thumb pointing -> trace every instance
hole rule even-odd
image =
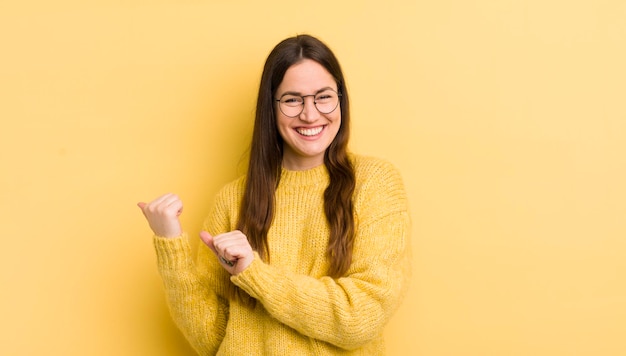
[[[212,235],[205,231],[201,231],[200,233],[200,237],[203,242],[216,254],[217,254],[213,241],[213,239]]]
[[[141,210],[145,217],[146,216],[147,218],[146,214],[145,210],[144,210],[147,205],[148,204],[144,202],[140,202],[138,203],[137,204],[137,205]]]

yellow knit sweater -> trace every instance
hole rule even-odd
[[[276,208],[274,220],[269,232],[270,264],[257,257],[244,272],[232,277],[221,267],[212,252],[205,245],[200,246],[197,259],[193,258],[186,233],[177,238],[154,237],[159,270],[164,283],[172,317],[200,355],[384,355],[383,328],[397,308],[406,289],[410,272],[409,259],[409,236],[410,226],[406,195],[400,175],[392,165],[380,159],[352,156],[357,182],[354,198],[356,233],[352,264],[345,277],[334,279],[324,275],[329,266],[325,255],[329,232],[323,209],[323,193],[330,180],[324,165],[307,171],[283,171],[275,196]],[[235,230],[245,180],[241,178],[224,187],[219,193],[204,228],[213,235]],[[253,309],[226,297],[227,283],[234,283],[258,301]]]

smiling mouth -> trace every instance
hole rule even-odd
[[[322,132],[322,131],[324,128],[324,126],[318,126],[320,127],[310,128],[296,128],[295,131],[299,133],[301,135],[306,136],[308,137],[317,135]]]

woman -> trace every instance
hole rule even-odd
[[[202,355],[379,355],[384,353],[382,330],[400,303],[409,278],[409,218],[406,195],[398,172],[389,164],[381,160],[347,153],[350,120],[347,89],[340,66],[330,49],[316,38],[305,34],[282,41],[274,48],[265,63],[260,86],[247,175],[225,186],[218,194],[200,237],[208,248],[200,248],[195,263],[190,255],[190,245],[178,219],[184,205],[176,195],[166,194],[149,203],[138,203],[153,230],[159,269],[164,282],[172,316],[195,349]]]

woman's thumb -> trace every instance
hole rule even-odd
[[[210,234],[206,231],[201,231],[200,233],[200,237],[201,239],[204,243],[206,245],[215,253],[217,253],[213,243],[213,238],[211,234]]]

